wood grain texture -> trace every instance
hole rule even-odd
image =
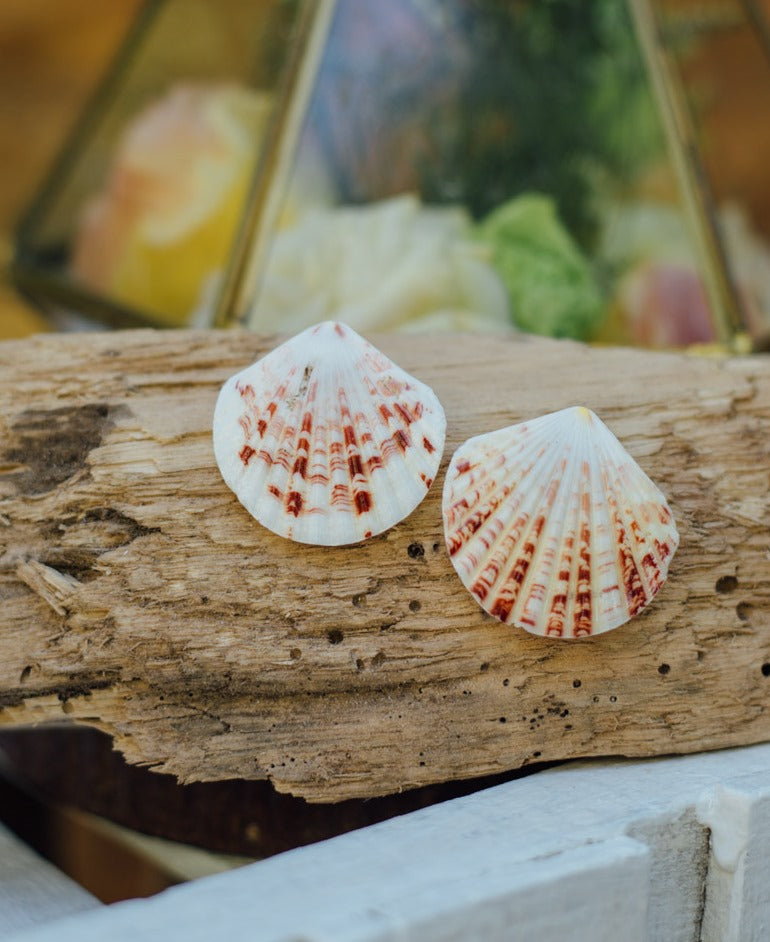
[[[182,781],[269,777],[277,788],[320,801],[385,794],[422,784],[498,772],[536,761],[595,755],[647,755],[697,751],[770,739],[770,438],[770,362],[764,358],[714,359],[584,347],[570,342],[453,336],[372,338],[397,363],[433,387],[448,413],[447,448],[435,487],[409,520],[362,546],[337,549],[298,546],[274,536],[249,517],[222,481],[213,459],[209,424],[220,383],[275,344],[242,332],[136,332],[87,336],[44,336],[0,344],[0,722],[14,725],[75,719],[105,729],[129,760],[176,774]],[[682,534],[667,584],[649,610],[619,630],[590,640],[561,642],[531,636],[486,617],[462,586],[444,550],[440,504],[444,470],[454,448],[467,437],[574,403],[595,409],[666,494]]]

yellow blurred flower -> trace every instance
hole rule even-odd
[[[171,325],[185,323],[198,299],[202,280],[214,270],[223,267],[242,209],[272,103],[267,95],[231,85],[180,84],[143,111],[126,127],[114,156],[105,188],[84,207],[76,235],[73,256],[73,273],[92,288]]]

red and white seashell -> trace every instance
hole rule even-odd
[[[351,545],[383,532],[408,516],[424,498],[436,474],[443,451],[446,423],[442,406],[431,389],[408,374],[351,329],[339,322],[326,321],[307,329],[224,383],[216,405],[213,436],[216,460],[224,479],[247,510],[270,531],[298,542],[321,545]]]
[[[484,609],[503,622],[515,624],[534,634],[559,638],[577,638],[601,633],[618,627],[648,606],[663,584],[679,538],[667,500],[602,421],[587,408],[573,407],[467,440],[452,456],[443,491],[445,536],[450,558],[462,581]]]

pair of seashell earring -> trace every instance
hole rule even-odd
[[[667,500],[599,418],[589,410],[577,406],[469,439],[453,455],[446,474],[443,495],[444,532],[449,556],[464,585],[488,614],[536,634],[562,638],[586,637],[618,627],[647,606],[661,588],[679,540]],[[213,434],[215,456],[224,480],[251,515],[272,532],[300,543],[333,546],[352,545],[382,533],[410,515],[425,497],[438,472],[445,442],[446,418],[439,400],[429,387],[409,375],[350,328],[338,322],[322,322],[291,339],[224,383],[216,405]]]

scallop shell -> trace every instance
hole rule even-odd
[[[436,474],[443,450],[446,424],[443,408],[431,389],[406,373],[351,329],[338,322],[323,322],[302,332],[223,384],[214,414],[214,451],[221,473],[244,507],[261,523],[276,534],[298,542],[322,545],[343,545],[359,542],[385,531],[409,515],[424,498]]]
[[[447,473],[443,495],[445,535],[450,558],[463,583],[489,614],[539,635],[566,638],[589,636],[617,628],[646,607],[662,586],[679,537],[664,496],[593,411],[576,406],[468,440],[454,454]]]

